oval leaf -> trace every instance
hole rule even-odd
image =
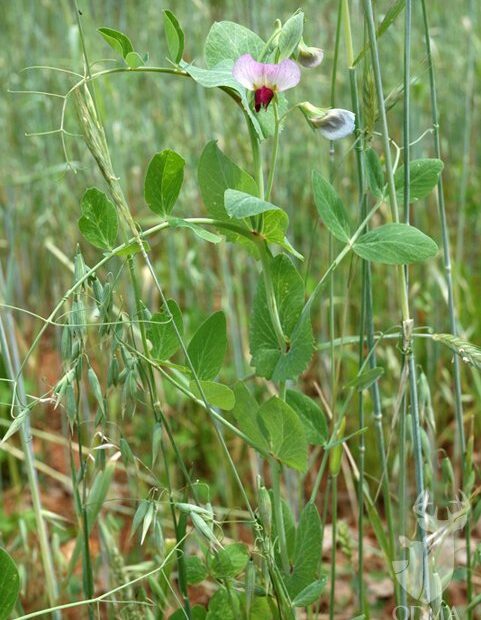
[[[226,212],[231,218],[240,219],[256,215],[272,210],[276,210],[280,209],[271,203],[244,192],[231,189],[227,189],[224,194],[224,203]]]
[[[197,330],[188,346],[188,354],[194,369],[199,379],[210,381],[214,379],[218,374],[222,365],[226,350],[227,345],[226,328],[226,320],[223,312],[219,311],[210,316]]]
[[[132,44],[129,38],[123,33],[107,27],[103,27],[98,29],[98,30],[106,42],[125,59],[128,55],[130,53],[134,51]]]
[[[173,150],[166,149],[161,152],[154,155],[148,167],[145,180],[144,193],[146,202],[152,211],[160,215],[165,216],[170,214],[178,197],[183,181],[185,160]]]
[[[244,570],[249,559],[249,551],[247,545],[240,543],[233,543],[218,551],[218,552],[212,561],[212,571],[215,577],[221,579],[225,579],[229,577],[235,577]]]
[[[285,583],[291,598],[295,598],[309,586],[317,578],[322,551],[321,519],[314,503],[308,502],[304,508],[299,519],[299,524],[296,535],[294,556],[293,561],[294,566],[291,574],[285,577]]]
[[[310,605],[317,601],[322,593],[324,589],[327,582],[327,577],[324,576],[320,579],[313,582],[307,586],[300,592],[297,595],[292,602],[293,607],[305,607]]]
[[[211,68],[223,61],[228,60],[233,62],[244,54],[250,53],[256,60],[264,48],[264,42],[258,35],[247,28],[236,23],[228,21],[221,21],[213,24],[206,38],[204,49],[204,54],[207,67]]]
[[[381,367],[375,367],[364,371],[353,379],[353,380],[346,384],[345,388],[354,388],[358,391],[362,391],[369,388],[374,383],[384,374],[384,369]]]
[[[328,438],[328,429],[326,420],[322,411],[319,407],[313,400],[303,393],[292,390],[287,390],[286,395],[286,401],[289,405],[298,415],[303,424],[308,442],[314,445],[325,445]]]
[[[350,238],[350,227],[347,215],[342,202],[332,185],[316,171],[313,171],[312,180],[315,204],[319,215],[324,224],[333,236],[337,239],[344,242],[348,242]]]
[[[118,220],[116,210],[112,203],[103,192],[95,188],[90,188],[84,194],[81,201],[81,211],[82,215],[78,223],[80,231],[87,241],[96,247],[106,250],[111,250],[114,246],[118,232]]]
[[[170,10],[164,10],[164,28],[170,60],[175,63],[179,63],[182,57],[184,49],[184,33],[175,15]]]
[[[313,351],[313,340],[309,313],[305,313],[301,316],[304,305],[304,285],[303,280],[290,260],[284,255],[278,255],[272,261],[271,269],[275,297],[277,304],[281,326],[288,341],[285,352],[281,350],[268,309],[265,286],[263,278],[259,280],[251,317],[249,340],[252,359],[251,363],[256,369],[257,374],[266,378],[281,381],[294,378],[304,371],[310,361]]]
[[[412,161],[409,166],[410,177],[409,190],[409,195],[410,203],[426,197],[430,194],[437,184],[444,166],[442,161],[438,159],[430,159],[426,158]],[[398,200],[402,203],[404,196],[404,166],[402,166],[396,171],[395,178],[395,183]]]
[[[151,318],[151,322],[146,331],[147,337],[152,344],[152,349],[151,353],[154,359],[159,360],[166,360],[173,356],[179,348],[180,344],[175,330],[172,321],[164,308],[161,312],[154,314]],[[167,301],[168,307],[173,318],[174,323],[181,335],[183,334],[183,322],[181,312],[176,302],[172,299]]]
[[[304,12],[299,11],[288,19],[283,26],[280,33],[278,42],[279,54],[279,60],[290,57],[297,49],[303,33],[304,17]]]
[[[260,407],[258,414],[268,434],[270,451],[273,456],[281,462],[299,471],[305,471],[307,467],[307,460],[308,444],[303,426],[295,412],[283,401],[276,397],[272,397]]]
[[[14,561],[11,557],[4,549],[0,548],[0,620],[6,620],[10,615],[15,605],[20,588],[20,580],[18,571]]]
[[[388,264],[408,264],[422,261],[436,255],[439,246],[429,237],[413,226],[399,223],[393,223],[381,226],[361,236],[353,247],[354,252],[364,259],[370,261]]]
[[[219,149],[215,141],[211,141],[205,146],[200,159],[198,169],[198,180],[202,198],[209,214],[212,218],[224,220],[229,219],[224,206],[224,197],[226,190],[232,189],[252,195],[257,194],[258,190],[257,185],[253,178],[236,164]]]
[[[225,411],[229,411],[232,410],[235,404],[235,396],[232,390],[225,385],[210,381],[200,381],[203,392],[209,404]],[[190,390],[197,398],[201,399],[202,398],[196,381],[190,381]]]

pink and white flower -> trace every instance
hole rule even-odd
[[[261,107],[267,108],[274,96],[278,93],[294,87],[299,83],[301,75],[298,65],[290,59],[286,59],[277,64],[256,62],[249,53],[239,57],[235,63],[232,72],[235,79],[243,86],[247,89],[254,92],[254,103],[256,112],[260,111]]]
[[[336,140],[341,139],[353,133],[355,126],[355,116],[353,112],[345,109],[325,109],[317,107],[308,102],[304,102],[297,105],[304,115],[307,121],[312,128],[319,131],[327,140]]]

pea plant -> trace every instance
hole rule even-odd
[[[116,65],[94,72],[84,46],[84,72],[64,97],[60,136],[68,160],[64,111],[75,105],[81,134],[102,179],[102,185],[87,187],[80,200],[78,227],[82,239],[73,259],[73,282],[43,324],[20,367],[12,361],[11,376],[19,378],[49,325],[58,325],[63,371],[50,397],[65,420],[78,531],[70,560],[60,568],[54,558],[39,497],[35,510],[51,617],[59,617],[63,609],[80,606],[91,619],[105,605],[112,617],[210,620],[319,617],[321,610],[336,618],[337,549],[343,548],[351,566],[359,619],[371,617],[364,562],[364,542],[368,529],[381,557],[383,574],[392,581],[396,610],[416,605],[421,617],[450,618],[433,544],[429,497],[438,487],[429,434],[429,387],[416,356],[415,343],[427,338],[453,350],[455,363],[457,432],[462,463],[460,482],[446,456],[440,476],[451,500],[459,488],[464,492],[449,527],[465,530],[468,558],[468,594],[471,598],[470,503],[475,485],[469,437],[465,438],[459,379],[459,362],[480,366],[480,349],[458,337],[449,271],[450,334],[421,331],[413,319],[409,264],[432,260],[440,251],[436,241],[409,221],[410,205],[427,198],[436,188],[441,199],[443,166],[438,149],[434,158],[410,159],[409,119],[405,122],[403,150],[390,139],[377,42],[383,32],[376,29],[370,0],[364,0],[366,47],[360,52],[376,113],[372,123],[361,106],[347,1],[340,15],[347,53],[351,98],[346,110],[322,101],[298,100],[299,82],[314,80],[323,70],[323,51],[303,41],[304,14],[300,9],[284,21],[278,20],[266,38],[230,20],[213,23],[204,43],[203,61],[187,62],[183,29],[172,11],[163,11],[163,26],[169,55],[164,66],[154,66],[125,33],[104,26],[97,31],[116,56]],[[119,73],[196,82],[197,87],[217,93],[226,114],[236,115],[244,148],[236,154],[226,153],[221,140],[210,139],[199,154],[189,152],[189,143],[152,152],[143,176],[143,204],[133,204],[128,192],[129,179],[117,176],[98,95],[105,77]],[[175,298],[160,274],[157,261],[168,262],[167,238],[177,235],[193,236],[218,250],[228,243],[243,256],[256,290],[242,317],[219,309],[207,317],[184,305],[182,294]],[[303,180],[320,222],[312,222],[314,246],[329,245],[329,263],[318,265],[293,245],[278,163],[285,127],[307,123],[319,151],[328,159],[341,139],[357,170],[358,195],[345,205],[333,166],[328,178],[306,159]],[[357,370],[343,385],[338,385],[339,364],[335,352],[333,288],[340,264],[349,262],[361,288]],[[397,418],[387,418],[381,389],[384,370],[377,360],[382,341],[375,328],[375,297],[371,276],[380,264],[391,266],[387,276],[397,312],[393,319],[402,374],[396,399]],[[225,508],[184,453],[175,404],[192,402],[190,426],[210,429],[232,502]],[[128,567],[121,551],[122,536],[105,510],[109,491],[122,470],[130,489],[131,527],[138,563]],[[345,469],[354,482],[358,505],[356,539],[338,518],[338,485]],[[418,520],[415,530],[418,590],[412,587],[398,562],[408,561],[410,549],[400,543],[412,532],[410,505],[417,499]],[[232,321],[247,323],[249,356],[239,366],[224,364],[231,347]],[[3,441],[19,430],[26,442],[32,405],[19,388],[15,394],[16,415]],[[319,364],[326,349],[334,388],[318,385],[315,394],[305,375]],[[131,420],[140,418],[151,447],[147,455],[133,448]],[[322,349],[312,316],[330,300],[324,319],[332,339]],[[379,480],[366,470],[366,434],[373,434]],[[82,571],[80,602],[67,585],[79,563]],[[107,564],[110,587],[98,595],[98,572],[101,562]],[[185,180],[196,187],[199,200],[185,199]],[[241,474],[240,459],[250,459],[251,478]],[[292,220],[311,207],[299,203],[290,211]],[[444,261],[449,266],[449,240],[443,227]],[[103,558],[96,558],[91,540],[98,535]],[[403,96],[409,105],[410,74],[407,70]],[[201,602],[192,593],[200,583],[207,594]],[[331,542],[329,559],[324,552],[328,523]],[[396,453],[391,453],[391,427],[397,436]],[[148,209],[152,226],[142,225]],[[85,262],[98,251],[95,265]]]

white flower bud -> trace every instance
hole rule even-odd
[[[314,129],[318,129],[325,138],[331,140],[337,140],[345,137],[354,131],[355,123],[355,116],[351,111],[343,109],[333,109],[327,110],[314,106],[308,102],[304,102],[298,106],[309,124]]]
[[[320,65],[324,57],[324,53],[322,49],[315,47],[311,47],[306,45],[302,39],[298,47],[298,56],[297,61],[303,66],[307,68],[314,68]]]

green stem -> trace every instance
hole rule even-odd
[[[462,264],[465,242],[465,231],[467,192],[469,180],[470,164],[470,155],[473,125],[473,111],[474,103],[473,99],[475,80],[475,67],[476,51],[474,41],[474,33],[476,33],[475,22],[475,0],[469,0],[468,7],[469,23],[466,36],[467,40],[466,60],[466,76],[464,82],[464,90],[465,96],[464,107],[463,150],[462,167],[459,194],[456,254],[456,264],[459,270]]]
[[[267,245],[258,244],[263,269],[263,273],[266,296],[267,305],[280,350],[285,353],[287,346],[286,339],[283,332],[277,305],[271,271],[271,258],[269,255]]]
[[[274,179],[278,155],[280,127],[280,123],[278,113],[278,108],[277,101],[273,102],[274,117],[275,127],[274,132],[273,143],[270,168],[268,178],[267,189],[266,193],[265,200],[269,201],[271,194],[273,186]]]
[[[409,378],[411,401],[414,456],[415,454],[416,486],[419,499],[424,497],[424,480],[422,447],[420,439],[420,424],[417,394],[416,369],[414,354],[411,344],[411,338],[413,322],[410,317],[408,295],[408,290],[405,272],[401,267],[398,271],[400,282],[399,291],[401,302],[403,325],[403,349],[408,356],[409,366]],[[393,220],[399,223],[399,216],[390,147],[390,143],[384,98],[375,24],[372,4],[372,0],[363,0],[364,10],[371,51],[371,57],[378,100],[378,104],[386,171],[387,175],[390,203]],[[424,525],[420,525],[419,532],[423,553],[423,583],[426,597],[429,601],[429,582],[428,547]]]
[[[444,188],[442,175],[440,175],[437,188],[438,209],[440,218],[443,250],[443,262],[447,289],[450,332],[454,335],[458,334],[458,326],[452,274],[450,242],[446,214]],[[428,63],[434,148],[436,158],[442,159],[439,128],[439,117],[437,101],[436,79],[431,49],[431,42],[427,11],[425,0],[421,0],[426,51]],[[469,0],[469,12],[471,19],[471,29],[468,35],[468,71],[468,86],[466,90],[465,111],[465,122],[463,172],[467,169],[466,159],[467,147],[471,133],[470,127],[472,110],[470,93],[472,89],[474,80],[473,72],[474,54],[473,36],[475,4],[474,0]],[[459,449],[462,462],[466,461],[466,441],[464,427],[460,362],[457,355],[453,360],[453,371],[455,394],[455,412]],[[473,590],[472,586],[471,549],[471,525],[469,514],[465,530],[467,575],[467,595],[468,603],[472,600]],[[463,195],[461,192],[460,207],[460,221],[464,216]],[[471,610],[468,606],[468,620],[472,618]],[[460,238],[458,224],[458,243]],[[459,253],[458,260],[462,252],[459,248]]]
[[[30,415],[27,411],[27,399],[15,335],[14,323],[10,312],[4,312],[4,316],[0,316],[0,344],[8,376],[15,384],[14,396],[18,409],[18,415],[25,415],[21,428],[21,439],[25,465],[28,479],[40,548],[40,553],[44,572],[46,593],[50,605],[55,605],[58,598],[58,587],[53,559],[51,552],[47,527],[43,514],[43,510],[38,479],[35,468],[30,425]],[[0,295],[5,298],[7,291],[3,271],[0,267]],[[60,618],[60,614],[56,611],[55,618]]]
[[[333,477],[331,475],[331,509],[332,531],[331,565],[330,576],[330,586],[329,609],[329,619],[334,620],[335,615],[335,597],[336,575],[336,558],[337,536],[337,475]]]
[[[290,568],[288,556],[286,535],[283,516],[281,497],[281,492],[280,481],[282,470],[281,464],[273,458],[269,456],[269,462],[272,481],[273,504],[273,508],[280,553],[282,568],[285,574],[289,574]]]
[[[313,304],[324,287],[328,278],[333,271],[339,266],[342,261],[351,250],[357,240],[363,233],[366,226],[376,211],[380,208],[382,201],[379,201],[368,213],[357,229],[351,237],[345,246],[330,265],[319,281],[305,304],[303,311],[303,315],[308,312],[309,312]]]

